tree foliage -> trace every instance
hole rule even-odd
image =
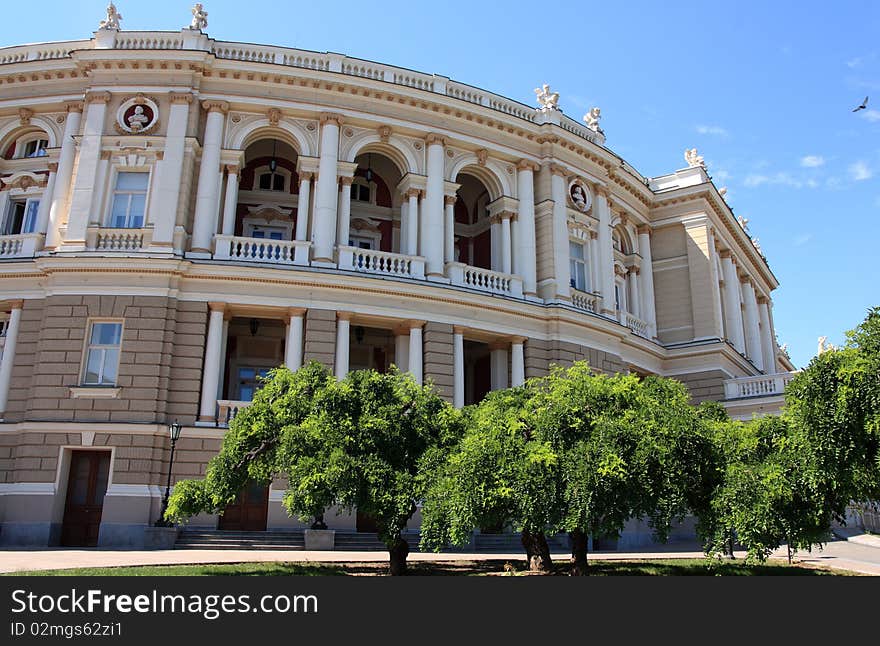
[[[430,388],[417,385],[412,378],[395,370],[384,375],[373,371],[354,371],[338,382],[321,365],[313,362],[294,373],[285,368],[274,369],[251,405],[240,412],[233,421],[218,456],[212,459],[202,483],[180,483],[169,503],[168,518],[180,520],[200,511],[219,513],[231,502],[249,479],[267,481],[280,474],[289,481],[283,500],[287,512],[304,520],[320,515],[332,505],[349,512],[357,510],[375,518],[379,536],[389,548],[393,575],[405,572],[408,546],[402,534],[426,488],[432,469],[445,458],[445,451],[458,440],[459,415]]]

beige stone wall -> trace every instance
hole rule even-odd
[[[552,365],[568,367],[577,361],[587,361],[592,369],[610,374],[626,372],[626,368],[619,356],[573,343],[554,340],[547,341],[534,339],[528,339],[524,347],[525,368],[527,378],[544,376],[548,374]]]
[[[10,387],[8,403],[5,414],[6,421],[17,421],[23,418],[33,393],[32,389],[37,381],[34,376],[42,327],[46,301],[37,299],[25,299],[23,304],[19,330],[17,340],[15,358]],[[46,384],[60,383],[60,378],[48,376],[40,380]]]
[[[709,237],[711,233],[707,222],[697,225],[690,225],[686,227],[688,270],[693,322],[693,338],[717,337],[719,332],[720,312],[716,311],[716,300],[714,292],[718,289],[715,267],[715,259],[711,257]]]
[[[536,206],[536,239],[537,243],[536,250],[536,275],[538,284],[555,279],[555,271],[553,249],[553,202],[548,201]],[[549,289],[543,296],[551,297],[555,296],[554,289]]]
[[[689,340],[694,337],[692,301],[688,263],[687,240],[683,226],[674,226],[655,230],[651,240],[658,337],[661,343],[675,343]]]
[[[432,381],[439,395],[449,402],[453,402],[454,386],[453,363],[453,325],[429,322],[424,325],[423,336],[423,372],[424,382]]]
[[[546,375],[549,371],[550,356],[549,345],[547,341],[535,339],[528,339],[524,345],[524,353],[525,375],[527,379],[534,377],[541,377]]]
[[[328,310],[309,309],[306,315],[305,329],[304,334],[305,339],[304,356],[304,363],[314,360],[326,366],[330,371],[334,371],[334,363],[336,339],[336,311]]]
[[[724,380],[728,378],[727,374],[720,370],[707,371],[673,376],[672,378],[684,383],[688,388],[691,394],[691,400],[694,405],[707,400],[720,401],[724,399]]]

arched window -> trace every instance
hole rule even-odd
[[[254,188],[257,190],[279,192],[287,192],[291,175],[288,170],[278,167],[274,171],[268,166],[263,166],[255,169],[255,184]]]
[[[366,179],[359,177],[354,177],[350,189],[351,200],[361,202],[372,203],[372,188],[375,184],[367,181]]]
[[[47,155],[47,150],[49,143],[45,133],[40,132],[38,133],[30,133],[19,138],[16,142],[13,158],[17,159],[42,157]]]

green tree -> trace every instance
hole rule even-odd
[[[458,440],[458,412],[442,400],[431,387],[417,385],[412,378],[395,370],[384,375],[373,371],[354,371],[338,382],[319,364],[312,363],[293,374],[285,368],[276,369],[254,398],[254,403],[235,418],[220,453],[209,465],[205,480],[176,487],[166,517],[179,520],[201,510],[219,512],[232,500],[248,478],[268,479],[278,474],[286,477],[289,485],[282,501],[289,513],[306,521],[334,505],[345,511],[366,513],[376,520],[379,536],[389,549],[391,574],[405,574],[409,546],[402,533],[424,495],[432,471],[445,457],[445,451]]]

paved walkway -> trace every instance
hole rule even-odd
[[[50,549],[18,549],[0,551],[0,572],[64,569],[90,567],[285,561],[302,562],[378,562],[387,561],[387,552],[256,550],[170,550],[132,551],[97,549]],[[795,555],[797,561],[820,566],[844,569],[880,576],[880,537],[863,535],[828,543],[823,550],[816,549],[812,553],[800,552]],[[690,558],[703,558],[701,551],[678,551],[673,548],[640,552],[621,552],[589,553],[592,560],[612,560]],[[523,560],[523,553],[415,553],[409,555],[410,561],[495,560]],[[565,560],[571,556],[566,553],[553,553],[553,559]],[[780,549],[773,556],[785,559],[786,549]],[[745,558],[745,552],[736,552],[737,558]]]

